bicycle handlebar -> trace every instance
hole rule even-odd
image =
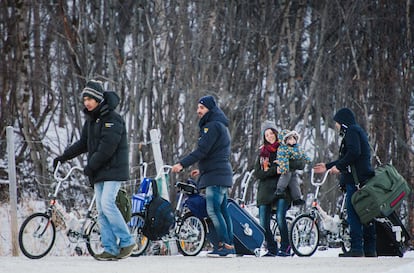
[[[327,177],[330,172],[330,169],[329,169],[325,172],[323,177],[321,181],[320,179],[320,182],[315,182],[314,179],[314,170],[312,167],[311,172],[311,183],[312,185],[317,187],[323,185],[326,181]]]
[[[55,169],[54,174],[54,178],[59,182],[61,182],[67,180],[74,170],[84,171],[83,170],[81,167],[77,166],[72,167],[68,172],[65,177],[62,178],[58,176],[58,170],[61,165],[61,161],[60,163],[59,161]]]
[[[155,178],[156,179],[160,178],[163,174],[168,174],[169,172],[172,168],[172,166],[170,165],[162,165]]]

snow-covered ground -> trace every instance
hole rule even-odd
[[[84,256],[71,256],[67,257],[59,256],[48,256],[39,260],[31,260],[23,256],[16,257],[8,256],[0,256],[0,273],[15,273],[32,272],[41,273],[74,273],[88,272],[111,273],[141,272],[150,273],[188,272],[207,273],[223,272],[230,273],[292,272],[297,273],[354,273],[361,272],[368,273],[372,272],[379,273],[414,273],[414,253],[408,252],[403,258],[395,257],[363,258],[337,258],[339,250],[331,249],[327,251],[317,251],[314,256],[305,258],[297,257],[267,257],[257,258],[253,256],[245,256],[233,258],[208,258],[203,251],[199,256],[187,257],[177,255],[171,256],[151,256],[131,257],[120,261],[108,262],[97,261],[90,257]]]
[[[257,258],[253,256],[244,256],[233,258],[208,258],[205,251],[194,257],[185,257],[180,255],[162,256],[151,255],[138,257],[131,257],[127,259],[113,262],[96,261],[91,256],[76,256],[74,249],[75,245],[71,244],[63,234],[58,233],[55,246],[49,255],[39,260],[31,260],[20,254],[16,257],[12,256],[11,245],[10,222],[9,208],[3,205],[0,209],[0,218],[2,222],[0,226],[0,273],[25,273],[29,272],[44,273],[77,273],[88,272],[111,273],[139,272],[150,273],[188,272],[207,273],[223,272],[230,273],[234,272],[241,273],[281,272],[310,273],[314,272],[323,273],[357,273],[361,272],[368,273],[372,272],[379,273],[414,273],[414,251],[406,252],[403,258],[395,257],[363,258],[338,258],[339,249],[318,250],[312,257],[267,257]],[[26,204],[25,208],[19,207],[19,226],[28,212],[27,207],[41,211],[42,204],[35,202],[30,204]]]

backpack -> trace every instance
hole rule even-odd
[[[147,206],[145,216],[145,223],[143,229],[143,233],[148,239],[153,240],[158,240],[163,236],[169,233],[170,227],[174,224],[175,220],[173,209],[169,201],[166,200],[158,195],[157,187],[154,180],[152,182],[154,196],[150,203]]]
[[[127,194],[126,190],[122,189],[121,188],[118,192],[116,199],[116,204],[122,215],[126,223],[128,223],[131,219],[131,201]]]

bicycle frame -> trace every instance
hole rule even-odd
[[[345,207],[346,197],[344,194],[340,209],[340,213],[333,216],[328,215],[324,209],[319,205],[318,198],[321,186],[325,183],[330,171],[325,172],[321,180],[315,182],[314,175],[314,171],[312,168],[311,173],[311,184],[316,187],[314,199],[308,212],[297,216],[292,224],[291,235],[292,248],[297,256],[311,256],[316,250],[320,243],[319,236],[320,236],[319,232],[325,236],[329,248],[330,247],[337,247],[341,246],[344,252],[349,251],[350,243],[349,229],[346,220],[346,211]]]
[[[93,256],[103,250],[100,241],[100,232],[99,227],[96,222],[96,215],[93,215],[93,208],[95,201],[95,195],[89,205],[87,214],[80,220],[76,217],[71,217],[57,201],[57,196],[63,181],[67,180],[75,170],[81,170],[81,167],[72,167],[63,178],[58,176],[58,170],[61,164],[59,162],[54,172],[54,177],[57,182],[53,193],[48,195],[50,196],[49,205],[45,212],[38,212],[28,216],[21,225],[19,232],[19,245],[24,255],[32,259],[38,259],[47,255],[54,246],[57,230],[66,230],[66,235],[71,243],[77,243],[75,251],[79,256],[83,252],[79,245],[80,242],[85,242],[89,253]],[[81,223],[80,228],[74,229],[75,226],[79,226],[80,221]]]

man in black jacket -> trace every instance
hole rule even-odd
[[[340,133],[343,138],[341,144],[339,154],[339,159],[329,163],[318,163],[314,168],[315,173],[325,172],[327,169],[331,169],[331,173],[335,174],[340,173],[340,187],[346,189],[347,220],[350,226],[351,246],[351,252],[339,254],[339,257],[376,257],[376,239],[375,224],[372,222],[366,225],[361,224],[359,217],[355,211],[351,202],[351,198],[353,194],[357,190],[357,186],[353,178],[352,170],[355,170],[357,176],[359,181],[363,182],[375,175],[375,173],[371,165],[370,147],[366,133],[356,122],[354,113],[349,108],[342,108],[335,114],[334,119],[336,122],[336,128]]]
[[[117,207],[115,201],[122,182],[128,180],[129,176],[129,166],[127,136],[125,123],[123,119],[115,110],[119,102],[119,97],[115,92],[109,91],[104,91],[100,81],[90,80],[86,85],[82,92],[83,102],[85,107],[84,111],[86,119],[82,129],[80,139],[65,150],[64,154],[54,159],[54,168],[58,162],[63,162],[84,153],[88,153],[86,166],[83,171],[89,178],[89,180],[94,189],[96,197],[96,206],[98,213],[98,218],[101,234],[101,239],[104,250],[103,254],[98,254],[95,258],[99,260],[115,260],[129,257],[136,245],[134,239],[131,235],[121,213]]]

